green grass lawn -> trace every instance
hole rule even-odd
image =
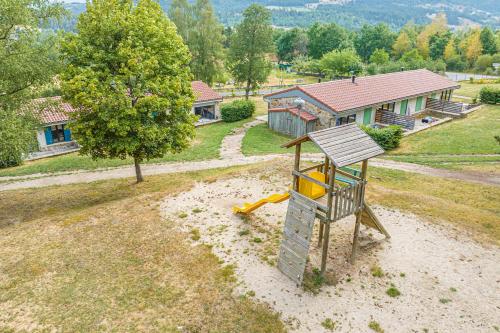
[[[26,162],[23,166],[5,169],[0,169],[0,177],[5,176],[16,176],[33,174],[81,170],[91,170],[101,168],[115,167],[134,164],[132,159],[103,159],[95,161],[86,156],[81,156],[77,153],[70,154],[31,162]],[[202,160],[219,158],[219,151],[223,138],[231,132],[235,128],[240,126],[250,120],[244,120],[233,123],[219,123],[196,128],[196,136],[190,148],[178,154],[168,154],[163,158],[147,161],[144,163],[153,163]]]
[[[465,96],[473,98],[479,96],[479,92],[483,87],[488,86],[494,87],[496,88],[500,88],[500,83],[482,84],[472,84],[468,82],[464,81],[462,81],[461,83],[460,81],[461,88],[455,91],[453,95],[458,95]]]
[[[494,137],[500,134],[500,130],[498,125],[500,122],[500,106],[496,106],[486,105],[481,109],[470,114],[467,118],[455,120],[450,122],[404,138],[403,139],[400,147],[390,153],[390,155],[422,155],[465,154],[500,154],[500,146]]]
[[[283,144],[293,139],[293,138],[273,131],[268,128],[266,124],[261,124],[248,130],[243,140],[242,149],[244,155],[257,155],[279,153],[294,153],[294,149],[287,149],[279,147]],[[302,152],[315,153],[320,151],[309,142],[302,145]]]

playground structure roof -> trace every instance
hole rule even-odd
[[[311,141],[323,151],[337,168],[349,165],[369,159],[380,155],[384,153],[383,149],[367,134],[354,123],[333,127],[322,130],[311,132],[306,135],[286,143],[283,147],[288,148],[307,141]]]

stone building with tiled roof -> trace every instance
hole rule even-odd
[[[396,118],[400,121],[404,121],[425,110],[428,99],[443,101],[449,101],[453,92],[460,86],[445,77],[425,69],[408,71],[340,80],[294,87],[264,96],[269,106],[269,127],[274,128],[285,128],[279,132],[294,135],[294,120],[298,121],[298,117],[294,118],[291,112],[288,117],[276,117],[272,115],[278,109],[295,107],[294,101],[300,98],[306,103],[300,113],[310,113],[314,118],[302,121],[302,125],[299,124],[300,136],[307,132],[353,122],[368,125],[374,124],[381,117],[385,119]],[[280,124],[272,123],[279,120]]]

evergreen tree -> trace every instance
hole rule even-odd
[[[253,4],[244,11],[243,16],[243,21],[236,27],[232,38],[228,56],[229,64],[229,68],[236,82],[245,84],[245,97],[248,99],[250,91],[255,89],[262,83],[266,82],[272,68],[270,63],[266,56],[273,51],[273,34],[271,24],[271,15],[270,11],[261,5]]]
[[[62,46],[62,59],[67,65],[61,76],[63,97],[79,110],[72,114],[71,130],[82,147],[80,152],[93,158],[134,158],[137,182],[143,181],[140,165],[144,160],[161,157],[168,152],[180,152],[189,145],[189,139],[195,135],[191,107],[194,100],[191,87],[191,74],[189,68],[190,56],[187,48],[171,23],[155,0],[139,0],[136,6],[133,0],[96,0],[87,3],[87,10],[79,16],[77,27],[78,34],[68,34]]]

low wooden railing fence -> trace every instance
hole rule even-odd
[[[415,126],[415,119],[413,116],[401,115],[390,111],[384,110],[376,110],[375,121],[382,124],[394,125],[398,125],[404,128],[409,130],[413,130]]]
[[[360,181],[349,186],[338,189],[334,192],[334,197],[335,203],[333,207],[332,218],[333,221],[336,221],[355,213],[356,213],[363,208],[363,200],[366,183],[366,181]]]
[[[465,108],[463,103],[449,101],[445,101],[429,98],[427,98],[426,104],[426,108],[435,111],[447,112],[448,113],[460,114],[465,111]]]

